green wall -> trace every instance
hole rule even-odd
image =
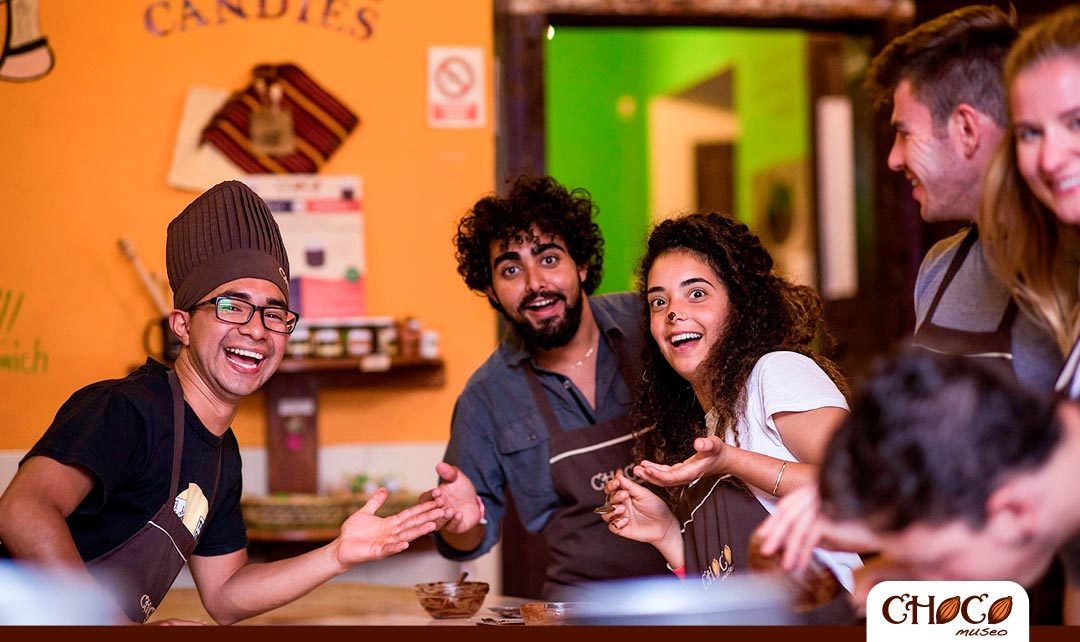
[[[622,291],[635,286],[634,274],[651,221],[647,121],[647,107],[650,97],[678,93],[730,67],[734,68],[735,108],[743,125],[736,158],[737,217],[749,221],[752,210],[752,182],[755,171],[773,164],[805,157],[809,152],[809,120],[806,79],[806,34],[797,31],[706,28],[608,28],[561,27],[547,44],[545,64],[548,172],[567,186],[588,188],[600,210],[599,223],[605,235],[605,273],[600,292]],[[622,96],[630,96],[636,104],[635,113],[619,115],[616,106]]]

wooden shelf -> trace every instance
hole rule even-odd
[[[353,357],[327,358],[293,358],[285,357],[274,378],[288,377],[298,375],[312,375],[316,377],[319,387],[394,386],[411,387],[440,387],[446,383],[443,359],[398,358],[390,359],[388,363],[379,363],[380,359]]]

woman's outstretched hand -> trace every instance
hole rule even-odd
[[[695,454],[683,461],[672,465],[666,465],[644,460],[634,468],[634,475],[658,486],[666,487],[687,484],[707,474],[722,474],[727,472],[725,458],[733,447],[728,445],[717,436],[696,438],[694,442]]]

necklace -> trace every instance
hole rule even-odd
[[[591,346],[582,359],[571,365],[569,369],[575,369],[583,365],[586,359],[592,356],[595,350],[595,346]]]

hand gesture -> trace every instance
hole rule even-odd
[[[857,522],[834,522],[821,514],[819,490],[816,484],[807,484],[790,492],[777,503],[776,510],[756,530],[755,535],[761,538],[761,555],[770,556],[782,551],[781,566],[790,573],[804,570],[809,562],[814,548],[818,547],[855,552],[866,552],[878,549],[877,538],[869,528]]]
[[[800,571],[806,568],[814,549],[822,538],[825,520],[820,514],[820,502],[817,484],[807,484],[792,491],[780,499],[773,514],[766,518],[756,530],[755,535],[761,538],[760,553],[768,558],[782,551],[781,565],[787,572]]]
[[[635,475],[658,486],[666,487],[687,484],[707,474],[721,474],[726,472],[725,457],[733,447],[728,445],[718,437],[714,436],[694,439],[695,454],[683,461],[672,465],[659,464],[645,460],[634,468]]]
[[[677,539],[681,546],[681,537],[678,522],[662,498],[626,477],[619,471],[604,487],[609,503],[614,506],[614,510],[602,516],[612,532],[628,539],[652,544],[658,548],[666,541]]]
[[[427,501],[406,509],[391,517],[381,518],[375,515],[388,496],[386,488],[379,488],[368,502],[342,524],[340,535],[335,541],[336,546],[334,550],[337,562],[345,567],[361,562],[382,558],[406,550],[409,542],[436,529],[436,522],[444,517],[445,511],[434,501]]]
[[[440,484],[436,488],[423,492],[420,497],[421,501],[435,500],[439,506],[446,508],[446,516],[437,523],[437,528],[453,533],[465,533],[484,520],[484,504],[477,494],[474,486],[469,478],[456,467],[441,461],[436,467],[436,471],[440,478]]]

